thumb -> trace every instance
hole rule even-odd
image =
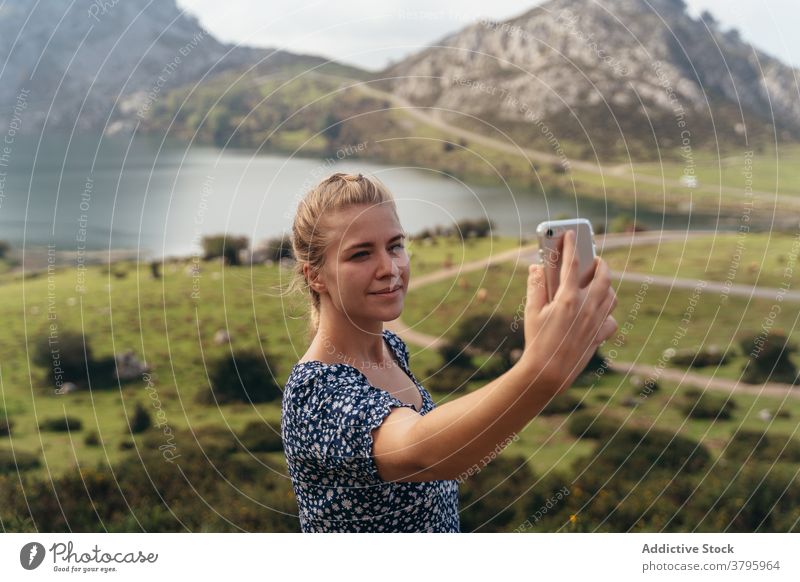
[[[548,297],[545,284],[544,269],[543,265],[537,264],[532,264],[529,268],[528,286],[527,295],[527,300],[529,307],[538,312],[548,303]]]

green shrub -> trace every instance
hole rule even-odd
[[[100,446],[100,441],[98,433],[95,431],[87,433],[84,439],[84,444],[91,447]]]
[[[585,464],[594,465],[600,470],[610,473],[619,470],[623,475],[640,477],[649,471],[668,471],[673,474],[677,472],[692,474],[704,468],[710,463],[711,457],[707,449],[698,443],[681,435],[658,429],[647,430],[642,428],[624,427],[613,436],[600,439],[595,450],[588,458],[576,460],[576,470],[583,470]]]
[[[706,347],[697,347],[672,350],[669,360],[671,364],[681,366],[702,367],[724,365],[729,359],[728,354],[716,345],[710,345]]]
[[[293,258],[293,250],[290,237],[284,235],[280,237],[270,238],[263,244],[267,254],[267,259],[277,262],[284,258]]]
[[[14,425],[13,421],[4,419],[5,420],[0,420],[0,436],[10,436],[12,429]]]
[[[38,531],[65,532],[125,532],[136,531],[157,532],[200,531],[223,532],[238,531],[299,532],[298,510],[290,480],[286,479],[285,466],[275,463],[258,463],[247,455],[233,454],[221,447],[202,447],[197,444],[191,430],[175,430],[174,439],[179,456],[168,463],[159,447],[164,443],[164,434],[151,431],[143,437],[137,454],[125,454],[112,468],[106,463],[67,470],[53,478],[33,475],[22,486],[17,478],[0,478],[0,520],[5,526],[26,527],[19,516],[30,516]]]
[[[485,218],[478,219],[464,219],[458,222],[455,228],[453,228],[453,234],[463,239],[472,238],[470,237],[483,238],[489,236],[495,226],[492,220]]]
[[[0,449],[0,474],[5,473],[14,473],[38,467],[40,463],[39,457],[32,453],[15,449],[13,451],[8,449]]]
[[[733,434],[724,452],[724,457],[729,460],[739,462],[754,461],[800,463],[800,441],[793,439],[787,435],[778,434],[755,430],[740,430]]]
[[[712,419],[727,420],[732,416],[732,412],[736,407],[735,403],[728,395],[705,392],[698,395],[688,396],[681,405],[681,409],[686,416],[696,419]]]
[[[438,351],[443,361],[443,366],[452,367],[467,369],[473,368],[472,356],[455,343],[445,343]]]
[[[426,382],[426,386],[429,391],[449,394],[466,392],[469,382],[477,379],[474,375],[474,370],[451,365],[437,370],[430,370],[428,378]]]
[[[137,434],[143,432],[152,426],[152,422],[150,414],[141,403],[137,402],[135,408],[134,412],[130,420],[130,426],[126,428],[126,433],[129,429],[132,434]]]
[[[526,510],[532,486],[536,481],[525,457],[509,456],[502,452],[496,457],[473,467],[473,474],[462,478],[459,487],[460,507],[470,509],[461,513],[460,522],[462,532],[508,532],[519,526],[526,518]]]
[[[202,239],[202,245],[204,253],[204,258],[207,260],[219,257],[224,257],[228,265],[240,265],[239,252],[249,247],[249,239],[245,236],[231,236],[223,234],[217,235],[204,236]]]
[[[241,444],[245,449],[251,452],[277,452],[283,450],[283,444],[280,432],[280,426],[274,427],[262,421],[254,421],[247,424],[239,436]]]
[[[472,315],[461,320],[450,343],[457,349],[472,348],[501,357],[505,370],[512,367],[514,360],[512,352],[525,347],[523,326],[506,316],[496,315],[491,316],[479,315]]]
[[[796,367],[790,359],[790,354],[796,351],[797,347],[789,341],[786,335],[776,330],[766,335],[760,334],[748,334],[740,339],[740,345],[744,355],[748,358],[743,369],[744,373],[741,378],[746,382],[757,384],[768,382],[778,382],[792,384],[800,383],[800,378]]]
[[[43,431],[54,432],[76,432],[81,430],[82,426],[82,421],[78,418],[67,416],[62,417],[57,417],[43,420],[39,425],[39,429]]]
[[[593,354],[576,380],[575,385],[586,385],[585,378],[592,378],[596,373],[605,375],[609,375],[615,373],[610,368],[608,362],[598,348]]]
[[[47,370],[47,384],[59,386],[65,382],[85,382],[87,378],[87,366],[91,371],[94,361],[91,346],[87,337],[82,333],[69,330],[60,330],[56,336],[51,340],[48,329],[44,328],[34,345],[32,360],[34,364]]]
[[[209,366],[210,387],[198,393],[198,399],[202,402],[209,404],[217,403],[222,404],[233,402],[248,402],[257,403],[274,401],[282,398],[282,392],[276,380],[277,373],[272,365],[268,364],[269,357],[259,351],[252,350],[238,351],[232,355],[228,353],[214,362]]]
[[[545,407],[539,414],[545,416],[559,414],[567,414],[584,408],[584,405],[580,399],[568,392],[564,392],[551,399]]]
[[[660,384],[654,378],[637,375],[633,375],[630,379],[630,383],[632,387],[632,392],[634,396],[643,397],[648,397],[652,394],[660,391]]]
[[[621,426],[621,422],[615,418],[600,414],[599,415],[592,411],[585,411],[570,416],[568,427],[568,432],[576,438],[583,438],[594,439],[607,438],[613,435]]]

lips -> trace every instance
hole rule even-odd
[[[371,294],[380,295],[388,295],[393,293],[397,291],[402,288],[402,285],[397,285],[399,286],[394,287],[389,290],[385,291],[371,293]]]

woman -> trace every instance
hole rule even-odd
[[[299,508],[303,532],[459,532],[457,477],[467,471],[509,437],[522,430],[555,395],[569,387],[591,358],[597,346],[613,334],[617,326],[610,314],[617,304],[606,263],[597,258],[592,282],[582,289],[578,285],[574,235],[567,235],[563,242],[564,267],[554,300],[548,304],[541,266],[530,266],[524,317],[524,353],[512,368],[482,388],[437,407],[409,369],[407,345],[382,325],[401,316],[410,276],[409,260],[393,197],[376,178],[335,173],[310,191],[299,204],[293,225],[292,242],[296,260],[295,281],[308,290],[311,309],[312,345],[291,371],[284,394],[281,426],[288,466]]]

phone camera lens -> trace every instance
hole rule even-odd
[[[553,235],[553,229],[549,228],[551,229],[547,229],[546,234],[548,237],[552,237]]]

